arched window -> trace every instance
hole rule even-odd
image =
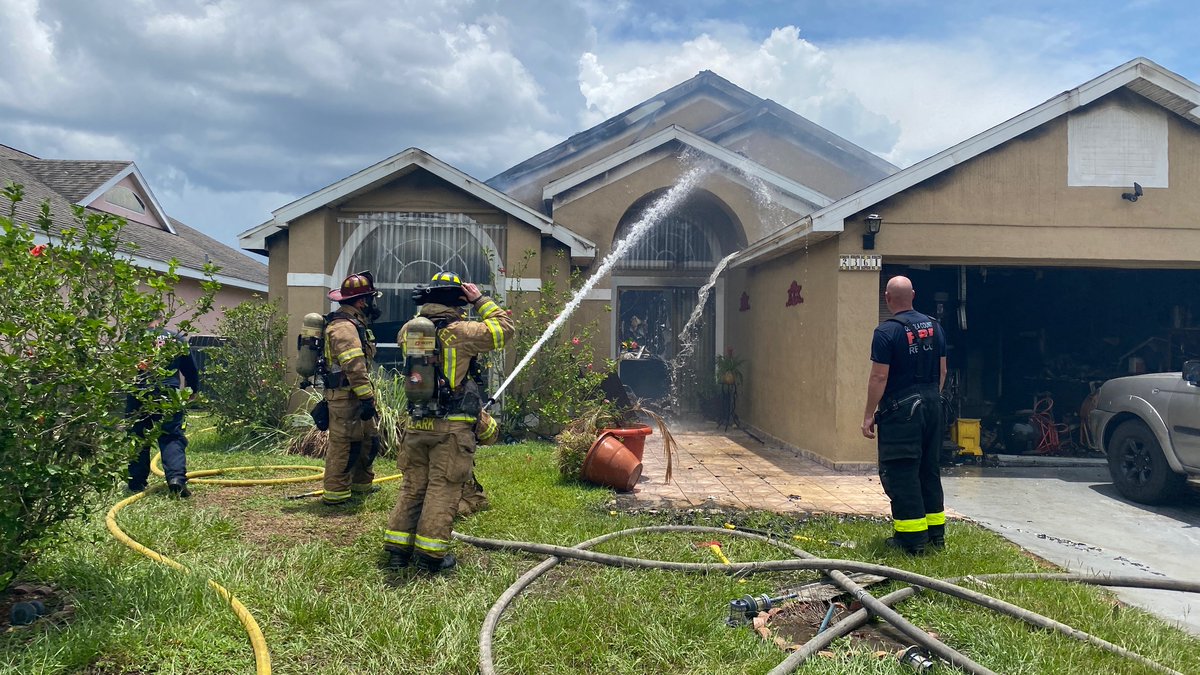
[[[146,206],[139,196],[130,188],[122,186],[116,186],[107,191],[104,195],[104,199],[107,203],[115,205],[130,211],[142,214],[146,214]]]
[[[723,255],[722,235],[732,231],[731,219],[711,200],[700,197],[693,199],[672,211],[652,226],[617,265],[618,270],[639,270],[690,271],[711,270]],[[642,198],[627,211],[617,230],[613,245],[627,237],[661,193],[653,193]]]
[[[334,280],[337,284],[346,274],[370,269],[383,296],[381,300],[382,317],[373,325],[378,342],[387,345],[394,342],[399,328],[417,312],[410,293],[420,284],[427,284],[437,272],[450,271],[490,292],[503,283],[501,251],[505,248],[505,226],[500,224],[481,224],[463,213],[383,212],[362,214],[354,217],[339,219],[343,236],[343,250],[335,268]],[[385,349],[380,362],[389,361]]]

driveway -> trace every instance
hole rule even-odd
[[[1200,560],[1200,495],[1193,489],[1182,503],[1159,507],[1140,505],[1122,499],[1113,487],[1106,467],[1075,467],[987,468],[962,466],[944,470],[946,505],[1037,555],[1074,572],[1119,575],[1141,575],[1196,580],[1200,578],[1196,561]],[[1123,601],[1147,610],[1195,634],[1200,634],[1200,595],[1141,589],[1112,589]]]

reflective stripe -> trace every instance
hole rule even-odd
[[[439,552],[448,550],[450,546],[450,542],[446,540],[427,538],[417,534],[416,539],[416,548],[420,550],[427,551]]]
[[[451,390],[454,390],[456,385],[454,379],[456,375],[457,359],[457,350],[454,348],[443,348],[443,372]]]
[[[326,490],[322,496],[323,502],[331,504],[343,502],[351,498],[352,494],[350,490],[344,491],[330,491]]]
[[[489,418],[488,422],[483,432],[479,437],[481,441],[485,441],[495,436],[498,430],[498,424],[494,418]]]
[[[926,531],[928,528],[925,518],[920,519],[900,520],[893,520],[895,532],[919,532]]]
[[[362,348],[352,348],[337,355],[337,359],[339,363],[344,364],[351,359],[364,356],[364,352]]]
[[[385,542],[402,546],[407,546],[412,545],[414,538],[413,533],[385,530],[384,536]]]
[[[352,484],[351,489],[352,492],[360,493],[364,493],[371,492],[374,487],[374,483],[368,483],[360,485],[356,484]]]
[[[481,317],[486,319],[502,311],[500,307],[493,301],[489,300],[478,310]]]
[[[944,511],[938,513],[926,514],[925,521],[928,526],[940,526],[945,525],[946,520]]]
[[[466,422],[474,423],[478,420],[475,417],[463,415],[451,415],[444,418],[449,421]]]
[[[487,326],[492,336],[494,349],[498,350],[504,348],[504,335],[498,319],[486,319],[483,323]]]
[[[368,384],[360,385],[352,388],[353,393],[354,393],[361,398],[369,398],[368,394],[372,393],[372,386],[369,382]]]

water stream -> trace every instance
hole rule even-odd
[[[645,234],[655,224],[682,202],[703,176],[713,170],[709,164],[700,164],[688,170],[673,187],[652,203],[642,216],[630,229],[626,237],[617,243],[594,272],[579,289],[556,318],[548,325],[543,333],[494,393],[491,399],[496,400],[527,364],[531,362],[540,349],[565,323],[600,279],[609,273],[612,268]]]
[[[679,395],[681,383],[681,370],[690,356],[694,353],[696,342],[696,332],[702,323],[704,310],[707,300],[719,276],[724,270],[732,258],[741,252],[736,250],[719,261],[705,284],[699,289],[697,303],[683,329],[678,336],[678,351],[669,364],[670,387],[667,402],[668,409],[679,411]],[[748,166],[733,166],[752,188],[754,200],[760,211],[760,221],[763,226],[761,236],[765,237],[781,230],[787,223],[786,213],[774,199],[767,183],[751,173]],[[694,385],[694,378],[700,373],[692,373]]]
[[[694,332],[702,321],[704,309],[708,298],[720,275],[733,257],[741,251],[734,251],[719,261],[705,284],[699,289],[697,303],[683,329],[678,336],[680,346],[676,355],[669,364],[670,372],[670,386],[667,404],[670,409],[679,410],[679,397],[680,371],[695,349],[695,343]]]

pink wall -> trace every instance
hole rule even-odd
[[[160,223],[153,215],[150,198],[130,174],[120,181],[116,185],[128,188],[136,194],[146,206],[147,213],[141,214],[107,202],[102,195],[86,206],[122,217],[129,221],[148,225],[161,229],[166,229],[164,223]]]
[[[247,300],[257,297],[265,300],[266,294],[247,290],[223,286],[214,299],[214,309],[196,321],[195,328],[192,335],[205,334],[215,334],[217,321],[223,316],[225,308],[233,307]],[[178,304],[182,307],[190,307],[202,294],[199,281],[192,279],[180,279],[175,289],[175,294]],[[186,318],[187,314],[183,311],[180,318]],[[178,321],[173,321],[170,326],[175,327]]]

